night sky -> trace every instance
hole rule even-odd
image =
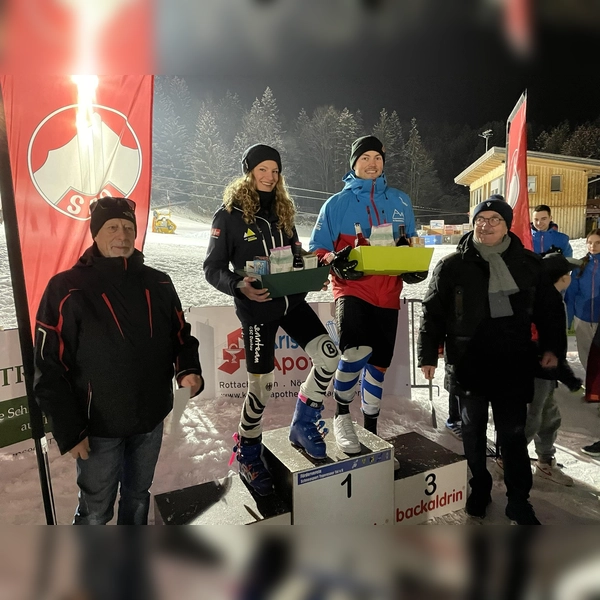
[[[564,28],[559,20],[538,22],[533,53],[525,58],[510,50],[499,24],[498,13],[482,10],[490,1],[474,0],[439,2],[381,2],[389,9],[375,11],[351,10],[358,0],[339,0],[291,2],[253,2],[247,12],[226,10],[227,4],[212,4],[203,16],[204,29],[189,31],[195,42],[185,47],[183,62],[179,51],[186,42],[185,29],[178,29],[176,42],[170,47],[176,60],[164,62],[164,73],[183,75],[199,98],[210,92],[218,100],[228,89],[239,94],[246,107],[270,85],[285,119],[294,119],[302,107],[310,112],[318,106],[331,103],[338,108],[361,109],[367,126],[376,121],[381,107],[397,111],[403,122],[414,116],[421,122],[466,124],[477,128],[492,120],[506,120],[522,91],[528,88],[528,120],[546,128],[568,119],[573,125],[600,117],[600,82],[598,77],[599,31],[580,23]]]

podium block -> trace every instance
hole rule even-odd
[[[154,497],[155,507],[155,520],[156,524],[179,525],[231,525],[254,524],[291,524],[291,509],[275,493],[264,498],[251,493],[236,473],[219,480],[204,483],[186,488],[157,495]]]
[[[391,438],[389,442],[394,446],[395,455],[400,464],[400,469],[394,472],[395,516],[396,524],[407,525],[416,524],[465,508],[467,493],[467,463],[465,458],[451,451],[415,432],[411,432]]]
[[[337,447],[332,432],[332,419],[325,421],[331,433],[326,437],[327,457],[322,461],[313,460],[292,446],[288,439],[289,427],[263,433],[264,456],[275,483],[276,491],[285,503],[292,506],[292,524],[350,524],[355,525],[392,524],[394,512],[393,490],[394,486],[392,445],[357,425],[356,429],[361,445],[361,454],[352,456],[342,453]]]

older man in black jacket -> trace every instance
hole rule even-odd
[[[464,448],[471,474],[471,494],[466,502],[468,515],[484,518],[491,499],[492,478],[486,467],[486,431],[489,404],[491,404],[503,459],[508,501],[505,515],[519,524],[539,524],[529,500],[532,478],[524,430],[528,403],[532,401],[534,378],[538,353],[532,340],[531,325],[535,324],[538,332],[542,368],[554,368],[566,352],[566,335],[561,300],[553,292],[551,282],[542,270],[540,257],[525,249],[518,237],[509,231],[512,221],[512,210],[502,197],[493,197],[477,205],[473,213],[474,230],[463,237],[456,252],[442,259],[436,266],[423,306],[423,314],[419,339],[419,364],[426,379],[434,378],[439,346],[445,342],[448,362],[459,388]]]
[[[77,461],[77,481],[80,491],[74,524],[105,524],[112,519],[117,492],[120,484],[118,524],[146,524],[150,499],[149,492],[161,445],[163,422],[173,406],[173,377],[194,396],[203,388],[197,341],[190,333],[190,326],[186,323],[178,296],[168,275],[144,265],[142,253],[134,248],[137,227],[134,202],[124,198],[105,197],[91,205],[90,227],[94,244],[87,249],[74,267],[53,277],[48,284],[37,313],[34,388],[37,400],[51,421],[53,434],[62,454],[69,452]]]

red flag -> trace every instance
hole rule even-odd
[[[2,72],[16,75],[29,74],[43,75],[49,73],[68,76],[74,73],[84,73],[101,75],[118,74],[142,74],[153,73],[155,24],[153,0],[100,0],[83,2],[70,0],[7,0],[5,9],[1,15],[4,35],[0,36],[0,56]]]
[[[506,199],[513,209],[514,215],[511,231],[519,237],[526,248],[533,250],[533,245],[530,224],[530,218],[527,185],[527,134],[526,111],[526,94],[523,94],[515,107],[508,120],[507,152],[505,178],[506,186]]]
[[[138,230],[136,247],[142,250],[148,220],[151,176],[151,140],[153,76],[100,76],[95,93],[87,97],[87,104],[77,104],[84,99],[78,92],[78,85],[68,77],[47,77],[43,78],[7,76],[1,77],[5,106],[7,132],[24,271],[30,315],[33,322],[43,292],[49,280],[54,274],[73,266],[85,248],[93,243],[89,231],[89,202],[101,196],[125,196],[135,201]]]

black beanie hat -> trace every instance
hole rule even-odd
[[[561,277],[569,273],[576,268],[580,267],[583,261],[579,259],[564,256],[561,251],[547,254],[542,262],[542,268],[549,274],[552,283],[556,283]]]
[[[282,170],[282,166],[280,153],[274,148],[263,144],[256,144],[246,149],[242,157],[241,163],[242,167],[242,172],[246,174],[253,170],[257,165],[267,160],[276,161],[280,174]]]
[[[134,224],[135,232],[137,237],[137,224],[135,214],[135,202],[129,199],[118,197],[103,197],[94,202],[90,203],[91,218],[90,219],[90,232],[94,240],[100,230],[107,221],[114,218],[128,220]]]
[[[378,152],[382,157],[385,165],[385,149],[381,141],[374,136],[362,136],[354,141],[351,148],[350,163],[351,170],[353,169],[356,162],[361,155],[367,152],[372,151]]]
[[[487,199],[476,206],[473,212],[472,222],[475,223],[475,220],[478,214],[483,211],[495,211],[505,220],[507,227],[510,230],[513,218],[513,209],[505,200],[503,196],[499,194],[494,194]]]

